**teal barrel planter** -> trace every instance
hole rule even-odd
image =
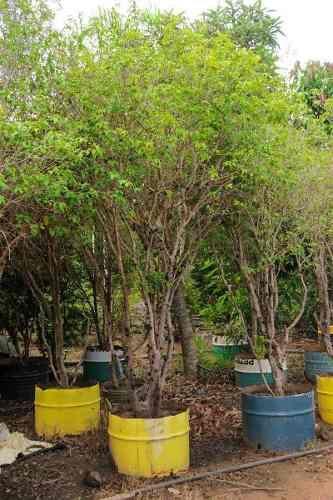
[[[316,381],[316,375],[320,375],[330,373],[328,374],[333,374],[333,358],[326,353],[322,352],[305,352],[304,355],[305,371],[305,375],[307,379],[313,383],[317,382]]]
[[[103,382],[107,381],[111,379],[111,355],[110,351],[97,350],[96,348],[88,348],[83,365],[83,371],[85,380],[94,380],[98,382]]]
[[[212,351],[219,360],[224,361],[233,361],[236,355],[244,351],[247,345],[245,341],[239,341],[237,342],[230,338],[226,336],[220,336],[214,335],[212,341]]]
[[[315,415],[314,394],[312,390],[300,394],[296,394],[279,397],[272,396],[267,393],[263,394],[253,393],[247,391],[242,396],[242,424],[245,441],[251,446],[260,449],[274,451],[290,451],[302,449],[315,438]]]
[[[258,360],[254,358],[242,358],[238,357],[235,362],[235,379],[237,387],[245,387],[253,385],[261,385],[265,383],[264,376],[268,384],[273,384],[274,382],[270,363],[268,359],[264,359]],[[287,365],[284,369],[287,370]]]

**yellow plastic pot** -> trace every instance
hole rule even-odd
[[[187,470],[189,466],[189,413],[186,411],[173,416],[152,419],[126,418],[110,414],[108,430],[109,438],[109,448],[119,472],[130,476],[143,477],[163,476],[178,472]]]
[[[59,437],[67,435],[76,435],[93,430],[98,428],[100,420],[100,389],[98,384],[90,387],[74,388],[53,388],[43,389],[37,386],[35,390],[35,430],[38,435],[47,438]]]
[[[317,387],[318,405],[319,413],[321,418],[324,422],[329,424],[333,424],[333,376],[325,375],[317,375]]]
[[[333,325],[332,325],[328,327],[328,333],[331,335],[333,335]],[[318,332],[318,336],[321,336],[322,334],[322,332],[319,328]]]

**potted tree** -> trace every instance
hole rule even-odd
[[[84,376],[87,380],[94,379],[100,382],[111,380],[112,376],[112,353],[115,357],[113,346],[114,312],[114,303],[115,273],[114,266],[112,266],[113,259],[109,252],[104,240],[102,232],[96,226],[94,231],[89,231],[85,239],[81,244],[83,256],[91,287],[92,297],[88,297],[94,321],[97,343],[96,345],[88,346],[85,356],[83,365],[84,369]],[[115,385],[118,385],[115,369],[113,375]]]
[[[93,228],[87,227],[86,234],[81,235],[78,245],[88,278],[88,282],[85,287],[80,285],[84,298],[88,304],[94,327],[96,342],[92,345],[88,345],[83,364],[83,370],[84,378],[88,380],[94,379],[100,382],[112,381],[113,391],[121,390],[120,386],[126,370],[127,358],[126,353],[122,345],[119,333],[121,329],[120,312],[122,300],[121,296],[119,276],[115,259],[108,246],[98,220],[94,220]]]
[[[307,237],[311,268],[314,278],[317,301],[317,312],[315,316],[318,332],[318,339],[314,348],[308,348],[305,352],[305,375],[312,382],[316,382],[316,376],[325,373],[333,373],[333,351],[331,337],[333,332],[332,319],[332,312],[333,308],[330,290],[333,282],[332,227],[333,202],[332,191],[332,168],[328,166],[319,164],[308,172],[303,181],[303,189],[307,202],[300,221],[301,229]]]
[[[64,308],[62,288],[66,278],[70,256],[70,246],[64,244],[64,232],[60,241],[49,228],[39,236],[40,259],[38,264],[32,272],[27,265],[27,275],[31,289],[39,306],[40,320],[40,333],[44,347],[47,351],[51,369],[55,383],[51,385],[40,384],[36,385],[35,396],[35,429],[37,434],[49,438],[71,434],[78,434],[95,429],[99,426],[100,414],[100,388],[96,381],[77,384],[79,369],[82,365],[89,338],[89,320],[85,340],[85,344],[81,358],[72,374],[68,373],[64,360]],[[46,332],[47,323],[51,325],[51,330],[47,336]],[[34,260],[38,254],[36,252],[37,248],[34,244]]]
[[[64,282],[68,276],[66,266],[74,263],[73,250],[76,236],[93,213],[91,201],[93,197],[88,183],[79,183],[83,157],[91,157],[90,152],[85,155],[80,150],[82,134],[75,126],[76,120],[69,111],[66,116],[62,88],[68,84],[67,74],[73,69],[72,58],[70,33],[61,33],[52,27],[53,13],[43,1],[36,4],[5,5],[2,14],[1,32],[4,42],[2,49],[1,72],[6,83],[1,98],[0,137],[0,161],[1,217],[8,220],[3,225],[0,254],[0,279],[14,247],[23,251],[22,267],[32,294],[38,306],[40,333],[49,356],[50,365],[57,387],[42,386],[36,388],[35,407],[35,421],[37,433],[49,437],[71,433],[77,433],[96,428],[99,421],[99,387],[95,382],[86,387],[70,387],[77,377],[71,378],[67,372],[64,361],[65,313],[62,293]],[[12,69],[12,60],[16,61],[15,76]],[[50,337],[45,333],[50,324]]]
[[[246,340],[246,330],[244,326],[243,317],[238,313],[242,310],[247,317],[247,291],[241,284],[238,268],[235,264],[231,252],[227,251],[228,241],[226,234],[220,227],[216,227],[210,238],[201,245],[198,258],[191,273],[191,277],[194,284],[195,294],[195,307],[201,318],[208,327],[210,341],[209,345],[212,352],[211,358],[222,368],[228,366],[233,366],[235,357],[240,353],[248,350],[248,344]],[[221,247],[225,249],[221,255]]]
[[[249,444],[258,448],[274,450],[289,450],[302,448],[315,437],[314,421],[314,399],[312,389],[300,385],[295,387],[288,386],[286,367],[288,345],[291,333],[301,318],[305,308],[307,297],[307,287],[304,277],[304,254],[305,237],[298,230],[297,222],[302,204],[299,192],[300,180],[306,160],[314,157],[305,138],[291,127],[283,131],[279,128],[270,130],[270,149],[272,156],[269,162],[269,175],[266,176],[264,158],[257,177],[253,178],[246,195],[238,204],[236,220],[234,213],[231,229],[235,254],[248,291],[251,308],[253,331],[249,339],[255,357],[257,343],[255,339],[263,338],[270,370],[261,369],[262,385],[243,389],[242,398],[242,412],[244,437]],[[286,302],[287,295],[282,295],[283,281],[293,275],[299,280],[298,291],[292,301]],[[274,380],[274,384],[270,385],[267,379],[268,372]]]
[[[200,242],[219,220],[234,190],[230,180],[233,171],[227,169],[232,153],[241,145],[248,147],[257,140],[261,124],[267,121],[276,100],[269,88],[276,83],[278,96],[283,97],[279,82],[274,82],[260,66],[256,56],[236,49],[226,37],[221,36],[211,41],[205,40],[201,35],[179,25],[179,18],[138,17],[124,24],[118,20],[123,29],[117,31],[117,36],[108,37],[107,33],[112,27],[103,19],[95,20],[92,28],[99,30],[98,40],[104,41],[96,59],[94,94],[85,94],[85,99],[107,103],[111,92],[105,82],[112,84],[112,95],[116,95],[115,112],[112,116],[112,141],[114,148],[103,158],[105,171],[113,178],[112,189],[103,189],[97,212],[110,252],[115,256],[121,281],[124,315],[124,343],[128,349],[128,384],[131,402],[130,410],[119,414],[111,411],[109,419],[109,440],[111,453],[120,472],[136,476],[167,474],[187,468],[189,461],[188,436],[188,411],[164,408],[162,395],[172,357],[174,341],[170,307],[184,274],[196,254]],[[134,264],[142,297],[148,312],[148,366],[143,385],[137,386],[134,370],[133,347],[129,309],[129,293],[128,274],[124,265],[125,257]],[[152,39],[141,34],[144,22],[151,37],[158,33],[160,37]],[[131,45],[127,43],[127,26],[131,27]],[[254,82],[249,92],[248,81]],[[256,104],[259,98],[261,105],[259,110]],[[226,108],[225,99],[231,100]],[[137,78],[138,66],[141,78]]]
[[[333,258],[332,249],[333,235],[332,231],[333,213],[332,178],[332,168],[324,163],[316,165],[303,180],[304,188],[304,196],[308,199],[301,223],[301,228],[308,240],[311,268],[315,277],[317,297],[317,313],[315,317],[318,329],[318,338],[314,348],[308,348],[305,352],[305,375],[312,382],[316,382],[317,388],[319,413],[324,422],[332,424],[333,376],[332,315],[333,307],[332,303],[331,288],[333,281]],[[308,196],[310,189],[312,194]]]

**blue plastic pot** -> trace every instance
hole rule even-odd
[[[326,353],[322,352],[305,352],[304,354],[305,372],[306,378],[313,383],[317,382],[316,381],[316,375],[326,374],[328,373],[333,374],[333,358]]]
[[[267,394],[252,394],[248,392],[242,394],[242,412],[243,430],[245,441],[251,446],[257,449],[261,449],[273,451],[289,451],[302,449],[315,438],[315,418],[314,395],[312,389],[311,391],[295,395],[291,395],[280,397],[274,397]]]

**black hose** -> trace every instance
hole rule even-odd
[[[285,461],[310,455],[323,453],[333,449],[333,443],[324,447],[298,452],[291,453],[286,455],[235,465],[223,468],[182,477],[162,481],[154,484],[150,484],[146,486],[132,491],[114,495],[110,497],[106,497],[101,500],[126,500],[132,498],[136,495],[159,489],[167,488],[172,486],[209,478],[224,474],[235,472],[248,469],[259,466]]]

